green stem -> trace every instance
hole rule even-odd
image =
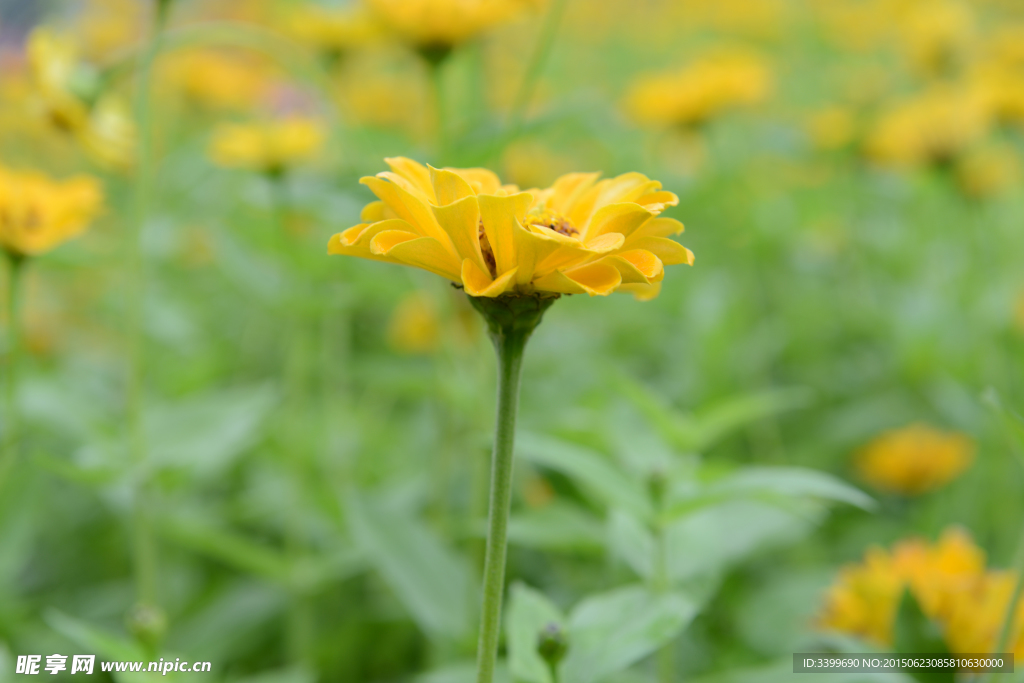
[[[485,555],[482,614],[479,637],[477,683],[492,683],[497,658],[504,587],[507,544],[507,532],[511,494],[514,436],[523,353],[530,332],[506,329],[502,333],[492,334],[497,356],[498,370],[498,393],[496,431],[492,461],[489,522]]]
[[[567,4],[567,0],[553,0],[546,15],[538,40],[515,98],[509,119],[509,127],[506,140],[512,140],[517,136],[522,125],[527,111],[537,87],[540,77],[544,70],[556,39]]]
[[[7,307],[8,319],[8,330],[7,379],[5,389],[5,407],[6,427],[3,446],[4,454],[3,465],[0,469],[0,483],[5,474],[14,464],[17,458],[18,430],[17,388],[18,382],[18,369],[20,357],[20,315],[21,285],[24,257],[8,253],[8,303]]]
[[[138,64],[134,112],[138,135],[136,178],[134,198],[135,219],[130,248],[128,331],[129,341],[129,374],[127,400],[129,446],[132,458],[140,473],[134,489],[133,516],[133,553],[138,606],[142,611],[158,609],[158,561],[156,540],[152,528],[151,511],[153,495],[146,466],[147,454],[144,420],[145,336],[145,295],[147,276],[142,240],[152,198],[153,178],[151,96],[151,76],[154,63],[161,47],[161,33],[166,14],[162,8],[158,13],[151,38]],[[159,633],[140,633],[142,639],[153,641],[159,639]]]
[[[443,68],[446,58],[432,59],[427,61],[430,77],[431,93],[436,119],[435,134],[439,163],[444,163],[448,150],[446,111],[444,98],[443,77]]]

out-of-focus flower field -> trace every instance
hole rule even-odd
[[[18,655],[92,653],[102,660],[210,660],[211,673],[94,673],[101,681],[204,680],[232,683],[458,683],[475,680],[496,371],[483,322],[466,299],[518,292],[560,294],[525,353],[514,469],[505,600],[496,680],[506,683],[771,683],[791,679],[793,652],[1024,652],[1024,2],[1000,0],[0,0],[0,239],[4,304],[0,414],[0,682],[14,681]],[[537,241],[535,270],[508,271],[486,207],[551,186],[513,234]],[[801,673],[801,681],[1008,681],[1023,675]],[[385,227],[435,225],[442,243],[463,254],[449,221],[465,221],[472,245],[462,266],[419,235]],[[644,189],[613,206],[602,236],[580,216],[633,185]],[[540,267],[554,248],[596,259],[587,266]],[[479,195],[479,213],[462,215],[467,195]]]

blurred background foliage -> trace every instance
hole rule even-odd
[[[325,255],[328,237],[354,224],[371,194],[356,181],[399,154],[438,166],[488,166],[521,187],[543,187],[567,171],[643,172],[676,192],[696,266],[667,279],[657,300],[566,298],[547,315],[526,355],[514,497],[504,658],[507,680],[549,683],[552,675],[535,649],[540,632],[554,624],[569,644],[560,670],[563,681],[783,680],[795,650],[901,647],[892,627],[904,587],[950,642],[961,627],[986,649],[1001,641],[972,621],[988,595],[986,624],[1002,625],[1016,576],[1013,567],[1024,518],[1021,425],[1024,337],[1024,188],[1020,171],[1024,114],[1024,6],[1013,0],[551,0],[523,5],[455,40],[441,64],[393,18],[431,3],[178,0],[167,3],[167,32],[152,69],[151,170],[139,212],[139,62],[156,9],[136,0],[0,1],[0,162],[8,168],[95,176],[105,189],[105,209],[85,236],[30,263],[25,280],[23,361],[15,404],[22,423],[20,453],[0,487],[0,681],[10,679],[17,654],[91,651],[109,660],[175,656],[212,662],[216,681],[471,681],[494,387],[492,355],[463,294],[424,273]],[[959,575],[940,559],[908,569],[879,549],[941,539],[956,538],[977,607],[958,628],[919,586],[933,575]],[[129,421],[132,293],[142,298],[142,457],[134,458]],[[139,509],[157,552],[158,597],[149,614],[137,610]],[[850,566],[874,552],[876,603],[859,594]],[[69,93],[86,112],[75,126],[60,125]],[[857,621],[856,610],[884,623],[880,630]],[[1005,649],[1024,645],[1012,628]]]

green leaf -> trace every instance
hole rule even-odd
[[[288,575],[288,565],[284,556],[277,551],[260,544],[234,532],[215,526],[207,516],[178,515],[172,518],[164,518],[160,520],[160,530],[168,538],[193,551],[221,561],[239,570],[278,582],[286,582]]]
[[[698,610],[697,604],[681,593],[655,593],[642,586],[628,586],[585,599],[572,612],[569,619],[569,651],[562,670],[564,683],[596,683],[632,665],[675,637],[691,622]]]
[[[941,628],[924,613],[911,590],[907,588],[903,592],[896,616],[893,633],[894,651],[901,654],[949,654],[949,650],[943,638]],[[940,669],[938,670],[916,670],[908,673],[922,683],[954,683],[956,672],[952,669]]]
[[[511,587],[506,620],[508,651],[508,667],[513,680],[517,683],[553,683],[549,667],[537,651],[538,638],[544,628],[553,623],[565,628],[565,617],[543,594],[518,582]]]
[[[415,683],[476,683],[476,661],[469,661],[454,664],[420,675],[413,679]],[[499,662],[494,673],[494,683],[511,683],[511,678],[505,666]]]
[[[653,512],[650,501],[641,486],[627,474],[602,455],[585,447],[548,437],[530,434],[524,434],[517,439],[516,451],[519,456],[532,463],[559,471],[568,476],[605,503],[613,507],[620,507],[643,519],[649,519]]]
[[[354,490],[349,490],[345,500],[351,532],[357,544],[419,625],[427,634],[457,639],[469,634],[471,622],[470,590],[473,585],[470,572],[464,561],[443,543],[431,529],[407,513],[372,499],[366,499]]]
[[[97,655],[96,668],[100,667],[97,660],[102,659],[109,661],[141,661],[146,659],[143,649],[132,640],[126,637],[110,633],[103,629],[54,609],[45,611],[44,619],[51,628],[90,653]]]
[[[668,527],[668,545],[667,558],[670,576],[676,581],[703,575],[719,573],[736,564],[758,551],[796,541],[806,535],[824,516],[824,510],[810,501],[794,501],[790,509],[752,500],[734,500],[707,507],[677,521]]]
[[[578,506],[563,502],[555,502],[538,509],[525,511],[512,516],[509,523],[508,538],[510,543],[522,546],[552,550],[559,550],[589,552],[602,551],[605,546],[605,536],[602,522]]]
[[[616,380],[617,389],[638,407],[664,439],[683,452],[703,451],[735,430],[753,422],[781,413],[802,408],[809,404],[812,396],[808,390],[801,388],[774,389],[761,392],[745,394],[728,399],[695,414],[683,413],[672,407],[648,388],[625,375],[617,375]]]
[[[733,474],[707,485],[694,497],[673,504],[665,514],[665,519],[670,520],[711,504],[731,500],[756,499],[768,502],[779,499],[806,498],[848,504],[870,511],[875,508],[875,500],[858,489],[826,473],[811,469],[794,467],[746,467]]]
[[[608,525],[609,545],[614,554],[623,560],[642,578],[651,579],[654,574],[656,558],[656,541],[646,526],[634,517],[620,510],[612,510],[609,516]]]
[[[153,462],[167,467],[186,467],[199,476],[210,477],[222,472],[237,457],[261,438],[263,430],[268,423],[267,417],[278,400],[269,384],[253,387],[245,387],[209,393],[182,402],[152,408],[146,415],[146,428],[147,442],[150,446],[150,457]]]

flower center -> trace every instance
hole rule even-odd
[[[577,237],[579,232],[568,218],[551,211],[543,211],[541,212],[527,216],[525,220],[525,227],[536,226],[542,226],[550,229],[560,234],[571,237]]]

